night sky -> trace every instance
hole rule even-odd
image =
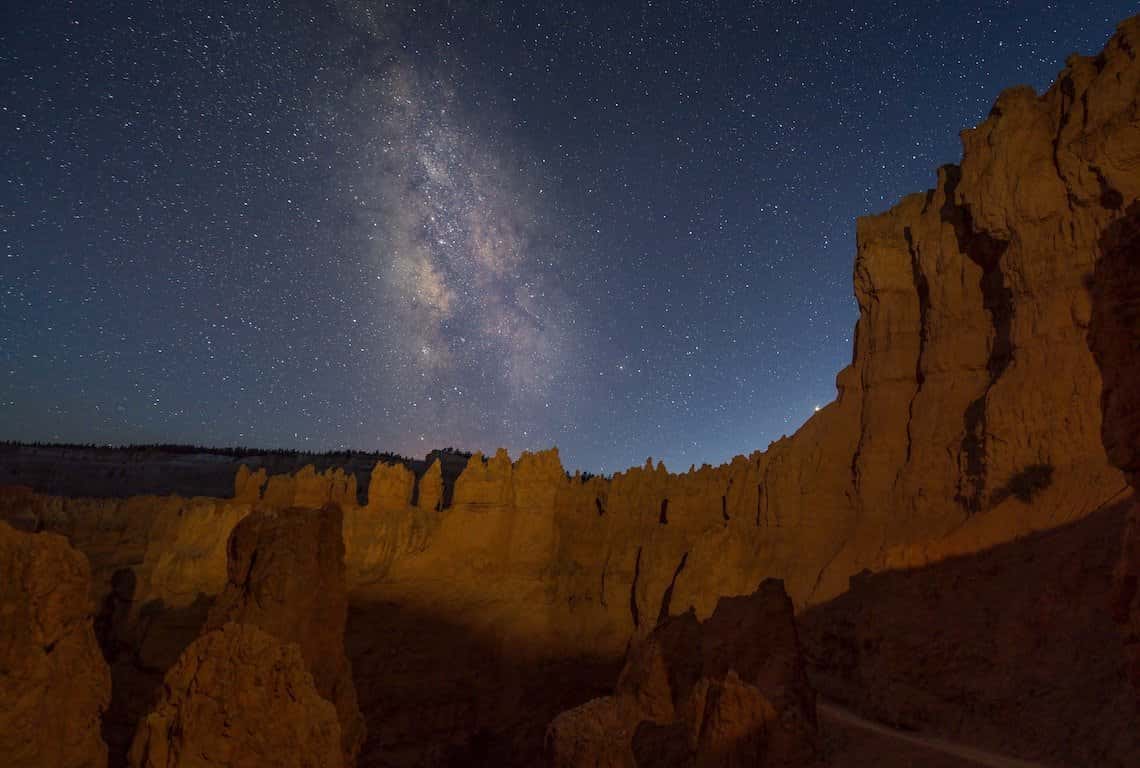
[[[271,447],[383,449],[419,456],[436,447],[534,449],[559,445],[566,467],[609,472],[661,457],[675,471],[752,451],[794,429],[835,395],[834,376],[849,360],[857,310],[851,293],[855,216],[885,209],[904,194],[932,186],[937,165],[959,159],[958,131],[982,120],[1001,88],[1021,83],[1046,88],[1070,52],[1095,53],[1137,4],[1130,2],[533,2],[311,3],[15,2],[0,10],[0,248],[0,439],[177,443]]]

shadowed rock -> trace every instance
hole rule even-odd
[[[1128,477],[1133,489],[1140,489],[1140,200],[1129,205],[1123,218],[1107,228],[1100,240],[1101,259],[1097,263],[1092,286],[1093,310],[1089,331],[1089,344],[1100,368],[1103,379],[1101,402],[1103,413],[1102,438],[1109,457]],[[1122,553],[1115,575],[1114,616],[1121,627],[1129,659],[1129,676],[1140,701],[1140,502],[1134,502],[1124,538]]]
[[[582,766],[766,766],[807,764],[815,760],[815,697],[808,684],[795,627],[792,605],[780,581],[769,579],[751,596],[722,598],[710,619],[700,623],[691,612],[664,621],[629,655],[613,696],[595,700],[558,716],[548,728],[546,740],[547,759],[558,768]]]
[[[1062,529],[1041,533],[974,555],[911,570],[856,576],[847,594],[797,615],[797,622],[812,685],[819,695],[877,722],[1046,765],[1130,768],[1140,764],[1140,742],[1135,735],[1133,695],[1124,678],[1124,651],[1109,612],[1113,568],[1118,558],[1126,505],[1118,502]]]
[[[93,631],[90,595],[90,572],[87,559],[58,535],[22,533],[0,521],[0,762],[10,768],[101,768],[106,765],[107,750],[100,737],[100,718],[109,703],[111,680]]]

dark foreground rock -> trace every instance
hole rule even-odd
[[[926,568],[856,577],[848,593],[797,617],[813,686],[820,694],[871,720],[1046,765],[1096,766],[1122,768],[1140,765],[1140,733],[1134,726],[1135,706],[1124,675],[1125,653],[1111,616],[1112,581],[1127,504],[1120,502],[1067,527]]]
[[[93,631],[90,569],[86,558],[58,535],[21,533],[0,521],[0,763],[11,768],[100,768],[106,765],[107,750],[100,736],[100,718],[110,699],[111,680]]]
[[[1103,378],[1101,402],[1103,416],[1102,439],[1110,460],[1126,474],[1133,489],[1140,489],[1140,205],[1140,201],[1131,203],[1123,217],[1106,229],[1099,242],[1100,256],[1094,272],[1092,288],[1093,308],[1088,339]],[[1115,574],[1113,614],[1121,629],[1129,665],[1129,677],[1140,702],[1140,502],[1134,502],[1123,540],[1121,555]]]
[[[558,768],[585,766],[788,766],[812,764],[816,756],[814,695],[808,683],[794,621],[792,605],[780,581],[768,579],[752,596],[721,598],[710,618],[700,623],[692,611],[663,621],[629,656],[612,696],[595,700],[560,715],[549,726],[546,741],[547,759]]]

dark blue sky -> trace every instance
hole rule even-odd
[[[214,3],[8,3],[0,14],[0,129],[4,172],[0,202],[0,437],[11,439],[385,449],[419,456],[434,447],[535,449],[558,444],[567,466],[610,472],[655,456],[677,470],[766,446],[834,397],[834,376],[851,356],[854,219],[932,184],[936,166],[959,159],[958,131],[983,119],[1001,88],[1023,83],[1046,88],[1070,52],[1096,53],[1135,2],[847,2],[461,3]]]

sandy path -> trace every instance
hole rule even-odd
[[[817,712],[820,717],[877,734],[892,739],[939,752],[977,764],[994,768],[1045,768],[1042,764],[1009,757],[966,746],[939,738],[903,732],[875,722],[867,720],[842,707],[817,699]]]

